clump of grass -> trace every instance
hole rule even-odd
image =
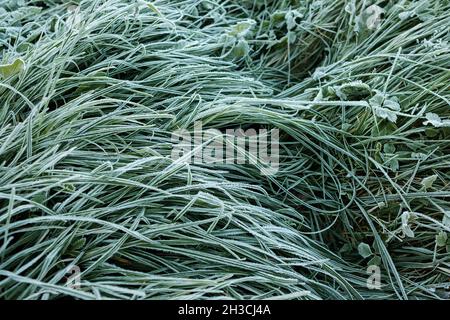
[[[4,41],[0,42],[0,192],[0,297],[8,299],[51,299],[67,296],[82,299],[210,299],[214,298],[259,299],[282,297],[305,299],[448,299],[450,242],[449,131],[449,5],[444,1],[430,1],[428,7],[419,1],[377,3],[353,1],[177,1],[133,2],[117,0],[68,2],[62,1],[19,2],[0,11],[9,26],[0,26]],[[263,177],[255,166],[191,164],[171,159],[171,133],[181,127],[192,131],[195,121],[202,120],[204,129],[259,126],[281,129],[280,170],[275,176]],[[366,265],[379,265],[382,271],[380,290],[367,288]],[[81,269],[80,288],[66,286],[66,276],[75,265]]]

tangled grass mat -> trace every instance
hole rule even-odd
[[[450,89],[450,3],[446,0],[414,1],[360,0],[161,0],[153,1],[97,0],[0,0],[0,298],[7,299],[224,299],[450,299]],[[187,161],[187,157],[173,158],[175,131],[194,133],[196,123],[225,135],[227,129],[279,131],[278,168],[273,174],[262,174],[260,162],[218,163]]]

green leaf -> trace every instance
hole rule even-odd
[[[46,194],[44,193],[39,193],[34,196],[33,195],[32,201],[33,201],[40,204],[44,204],[47,198],[46,199]]]
[[[361,81],[355,81],[347,83],[338,86],[334,86],[333,89],[336,95],[342,100],[357,100],[362,99],[368,97],[371,93],[371,88],[366,84]]]
[[[251,19],[247,19],[247,20],[239,22],[231,28],[231,30],[228,34],[235,37],[240,38],[245,38],[245,37],[252,29],[256,23],[255,21]]]
[[[407,237],[414,238],[415,234],[414,233],[410,227],[409,225],[403,225],[402,228],[404,233]]]
[[[436,236],[436,245],[439,247],[445,247],[447,244],[448,237],[446,232],[442,231],[439,231],[441,232],[437,235]]]
[[[389,98],[381,93],[377,93],[376,95],[369,100],[369,104],[370,104],[376,116],[390,121],[395,123],[397,119],[396,111],[401,111],[400,105],[395,97]]]
[[[415,218],[415,214],[411,212],[406,211],[404,212],[403,212],[401,216],[401,220],[402,224],[401,225],[401,229],[405,235],[406,236],[412,238],[414,238],[415,235],[410,226],[411,221]]]
[[[372,252],[370,247],[367,243],[361,242],[358,246],[358,251],[360,255],[364,258],[367,258],[372,255]]]
[[[446,227],[450,227],[450,212],[446,211],[448,212],[445,212],[443,217],[442,222]]]
[[[44,192],[36,194],[32,197],[32,201],[39,204],[44,205],[47,199],[47,196],[45,192]],[[39,211],[40,210],[37,206],[32,208],[31,207],[30,211],[33,212]]]
[[[72,243],[71,242],[70,250],[73,251],[81,249],[86,243],[86,238],[84,237],[82,237],[76,240]]]
[[[427,189],[431,188],[433,184],[436,180],[438,176],[437,175],[433,175],[422,179],[421,184],[424,188],[425,189]]]
[[[450,120],[442,120],[439,115],[438,115],[434,113],[427,113],[426,116],[427,121],[424,121],[423,124],[426,125],[430,124],[435,127],[437,128],[444,127],[450,127]]]
[[[10,64],[0,65],[0,74],[3,78],[7,78],[11,76],[15,75],[19,73],[24,69],[25,65],[24,61],[19,58],[14,61],[14,62]]]
[[[367,264],[368,266],[373,265],[375,265],[380,266],[382,261],[380,257],[379,256],[375,256],[369,260]]]
[[[282,23],[283,25],[285,21],[286,12],[284,11],[275,11],[271,16],[271,21],[276,25],[279,27],[281,27]]]
[[[388,163],[389,168],[394,172],[397,172],[399,169],[399,163],[397,159],[395,158],[393,158],[389,160]]]
[[[297,10],[290,10],[286,13],[285,17],[287,29],[288,31],[293,30],[297,27],[298,23],[299,20],[300,22],[302,18],[303,20],[304,15],[300,12]]]
[[[397,115],[393,112],[387,109],[383,108],[375,108],[374,111],[375,115],[380,118],[389,120],[390,121],[395,123],[397,119]]]
[[[388,143],[384,145],[383,150],[385,153],[390,154],[394,154],[396,150],[395,146],[392,144]]]
[[[247,56],[250,50],[250,48],[246,40],[240,39],[233,49],[232,53],[234,57],[236,57],[238,58]]]
[[[390,110],[399,111],[401,110],[400,105],[396,97],[393,97],[389,99],[385,99],[384,102],[383,107],[390,109]]]

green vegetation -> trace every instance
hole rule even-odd
[[[111,0],[0,0],[0,299],[54,299],[68,296],[78,299],[264,299],[268,298],[311,299],[449,299],[450,280],[450,2],[446,0],[415,1],[337,0],[166,0],[153,1]],[[171,158],[173,132],[179,129],[193,130],[195,121],[202,121],[204,129],[263,128],[280,130],[280,169],[275,175],[262,176],[258,167],[250,164],[191,164]],[[381,289],[368,288],[368,266],[379,265]],[[66,280],[74,266],[80,267],[80,287],[67,286]]]

